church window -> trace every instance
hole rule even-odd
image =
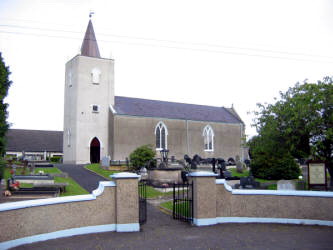
[[[158,150],[167,149],[167,137],[168,133],[166,125],[162,122],[159,122],[156,127],[155,129],[156,143],[156,149]]]
[[[91,79],[93,84],[99,84],[100,82],[101,71],[97,68],[94,68],[91,73],[91,75],[92,79]]]
[[[212,127],[210,125],[206,125],[203,131],[204,143],[204,150],[207,151],[214,151],[214,133]]]
[[[99,112],[99,105],[92,105],[92,112],[97,113]]]

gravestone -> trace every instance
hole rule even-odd
[[[277,183],[277,190],[296,190],[296,184],[294,180],[279,180]]]
[[[104,156],[102,159],[102,167],[106,168],[110,166],[110,156]]]

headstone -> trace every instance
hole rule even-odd
[[[110,156],[104,156],[102,159],[102,167],[109,167],[110,165]]]
[[[277,189],[280,190],[296,190],[296,184],[294,180],[279,180],[277,183]]]
[[[236,160],[236,171],[239,173],[243,173],[243,166],[242,162],[238,160],[237,162]]]

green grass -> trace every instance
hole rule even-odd
[[[62,171],[55,167],[51,167],[53,168],[35,168],[35,169],[34,173],[37,174],[40,172],[38,171],[42,171],[45,173],[43,174],[56,173],[62,173]]]
[[[177,206],[175,210],[180,212],[182,216],[188,216],[190,213],[190,206],[188,201],[186,202],[176,203],[176,207]],[[173,211],[173,201],[166,201],[168,202],[161,203],[160,206],[161,206],[169,210]]]
[[[166,202],[162,203],[159,205],[167,209],[172,211],[173,209],[173,201],[168,201]]]
[[[90,170],[102,176],[111,180],[112,178],[109,176],[115,173],[117,173],[120,171],[116,171],[106,170],[100,167],[100,164],[96,163],[98,164],[94,164],[86,165],[85,168]]]
[[[55,184],[56,183],[68,183],[68,185],[66,188],[66,192],[59,195],[62,196],[67,196],[76,195],[89,194],[89,193],[70,177],[66,178],[60,177],[54,177]],[[38,172],[43,170],[44,174],[53,173],[62,173],[62,171],[55,167],[51,168],[35,168],[35,174],[36,174],[40,173]],[[33,184],[27,183],[22,183],[21,182],[20,187],[27,188],[33,187]],[[10,169],[7,167],[5,170],[5,177],[6,179],[11,177],[10,173]],[[16,174],[18,175],[22,174],[23,169],[21,168],[17,168],[16,170]],[[27,169],[26,174],[26,175],[30,174],[28,170]]]
[[[245,177],[249,176],[249,171],[247,170],[243,170],[243,173],[238,173],[236,169],[237,168],[232,168],[227,171],[230,171],[232,174],[232,176],[237,177]],[[262,183],[277,181],[278,180],[269,180],[257,178],[255,178],[255,181]]]
[[[173,194],[173,191],[167,192],[161,192],[157,190],[151,186],[146,185],[148,186],[146,186],[147,198],[156,198],[160,196],[167,196]]]
[[[90,193],[83,188],[76,182],[71,178],[56,177],[54,179],[56,184],[57,183],[68,183],[68,186],[66,186],[66,191],[65,193],[61,193],[60,196],[66,196],[79,195],[88,194]]]
[[[232,175],[232,176],[237,177],[247,177],[249,175],[249,171],[247,170],[243,170],[243,173],[238,173],[236,169],[237,168],[231,168],[227,170],[230,171]]]
[[[277,184],[272,184],[268,186],[267,189],[270,190],[277,190]]]

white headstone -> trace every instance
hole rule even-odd
[[[277,189],[280,190],[296,190],[296,184],[294,180],[279,180],[277,183]]]
[[[102,159],[102,167],[109,167],[110,165],[110,156],[104,156]]]

